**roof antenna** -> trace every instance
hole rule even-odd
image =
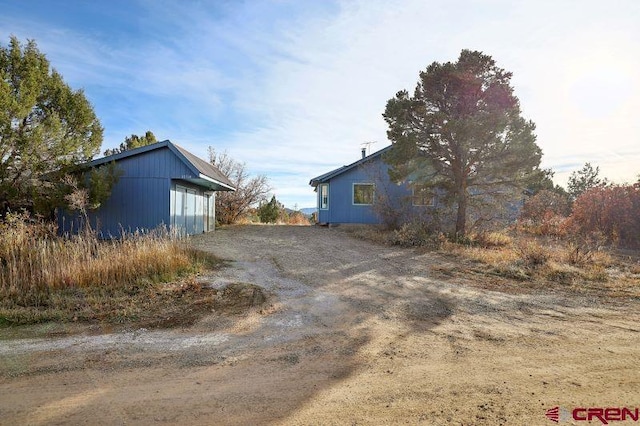
[[[365,158],[369,153],[370,155],[371,145],[378,143],[375,141],[368,141],[361,144],[361,148],[362,158]]]

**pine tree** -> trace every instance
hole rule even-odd
[[[433,63],[422,73],[412,97],[405,89],[388,101],[383,115],[389,127],[387,134],[393,145],[385,160],[391,165],[390,176],[395,182],[408,180],[433,189],[444,196],[440,199],[455,208],[455,231],[458,236],[465,235],[468,210],[474,197],[484,203],[505,193],[516,193],[541,172],[539,166],[542,153],[535,141],[534,123],[521,117],[519,102],[510,84],[512,74],[498,67],[491,57],[476,51],[462,50],[457,62]]]
[[[26,209],[49,215],[54,207],[63,202],[69,187],[62,182],[64,176],[72,173],[77,165],[90,160],[98,153],[102,142],[103,130],[93,108],[81,90],[73,90],[63,80],[61,75],[51,67],[44,54],[39,51],[35,41],[30,40],[23,47],[16,37],[11,37],[9,47],[0,46],[0,214],[9,210]]]

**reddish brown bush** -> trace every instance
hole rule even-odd
[[[591,188],[578,197],[574,203],[571,218],[572,225],[579,233],[588,235],[599,234],[608,242],[622,246],[631,247],[640,246],[640,184],[633,185],[614,185]]]
[[[541,190],[525,202],[520,217],[522,218],[540,222],[549,217],[558,216],[566,217],[571,213],[571,206],[569,200],[564,196],[552,191],[546,190]]]
[[[545,190],[541,190],[525,202],[519,218],[518,228],[529,233],[536,235],[547,235],[564,236],[566,233],[566,217],[571,213],[571,206],[568,197],[553,191]]]

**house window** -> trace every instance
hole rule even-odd
[[[372,205],[374,198],[374,184],[368,183],[357,183],[353,185],[353,205]]]
[[[413,184],[412,187],[412,206],[435,206],[435,198],[433,194],[432,189],[426,185],[422,184]]]
[[[328,209],[329,197],[328,199],[329,195],[328,184],[323,184],[321,185],[320,186],[320,209],[324,210]]]

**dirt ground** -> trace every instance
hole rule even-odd
[[[460,277],[444,278],[431,269],[448,260],[436,254],[376,245],[349,237],[341,228],[270,226],[229,227],[193,239],[195,245],[231,261],[227,267],[201,279],[218,289],[231,283],[249,283],[262,287],[271,297],[261,307],[233,315],[213,311],[191,327],[167,330],[132,329],[107,333],[89,328],[68,336],[59,326],[45,325],[31,332],[43,337],[15,338],[15,331],[0,328],[0,425],[100,424],[238,424],[408,424],[521,425],[552,424],[544,414],[551,407],[640,407],[640,300],[603,297],[561,288],[530,291],[498,291]]]

